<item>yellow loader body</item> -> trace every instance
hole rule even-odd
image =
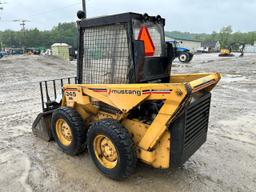
[[[113,179],[119,180],[130,176],[136,169],[137,161],[139,160],[155,168],[179,167],[195,153],[206,140],[207,136],[211,95],[211,91],[220,79],[220,73],[200,74],[183,74],[175,75],[171,74],[172,62],[176,56],[175,48],[169,42],[165,42],[165,19],[160,16],[151,16],[147,14],[127,13],[87,19],[83,18],[83,13],[79,12],[79,21],[77,22],[79,31],[79,45],[77,65],[77,76],[73,78],[66,78],[40,82],[41,99],[43,112],[38,115],[32,126],[34,134],[48,141],[54,139],[62,151],[70,155],[77,155],[87,150],[96,167],[105,175]],[[58,97],[60,91],[62,96]]]
[[[120,121],[123,126],[128,129],[138,149],[137,157],[144,162],[156,168],[168,168],[170,164],[170,144],[172,137],[168,129],[168,127],[176,116],[183,106],[187,104],[192,98],[193,93],[196,93],[202,91],[210,92],[220,79],[220,76],[217,72],[212,74],[173,75],[170,79],[170,83],[158,84],[109,84],[105,85],[79,84],[68,84],[64,85],[64,95],[62,105],[68,107],[75,108],[86,122],[88,127],[92,123],[103,119],[110,118]],[[152,123],[150,124],[143,123],[136,119],[128,119],[127,117],[132,109],[144,102],[150,100],[163,100],[164,102],[159,112]],[[111,113],[103,111],[98,107],[97,102],[101,102],[114,108],[118,109],[118,113]]]
[[[220,51],[219,56],[222,57],[231,57],[235,55],[231,53],[231,48],[222,48]]]

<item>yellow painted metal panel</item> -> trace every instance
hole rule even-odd
[[[62,105],[65,105],[76,108],[85,120],[87,117],[93,122],[106,118],[112,118],[121,121],[122,125],[127,128],[133,139],[138,149],[138,158],[151,166],[161,168],[168,168],[170,159],[170,134],[167,129],[169,124],[188,99],[191,93],[203,90],[210,91],[217,83],[220,79],[220,73],[214,73],[210,74],[172,75],[170,83],[163,83],[159,84],[155,83],[151,84],[99,84],[95,85],[91,84],[74,84],[64,85],[64,96]],[[145,124],[136,120],[131,120],[127,119],[130,110],[147,100],[162,100],[164,103],[156,117],[150,125]],[[120,110],[120,113],[112,114],[101,111],[99,108],[95,107],[93,103],[99,101]]]

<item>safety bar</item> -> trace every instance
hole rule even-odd
[[[41,100],[42,108],[43,112],[45,112],[53,109],[54,107],[55,106],[59,104],[56,100],[59,94],[62,94],[63,96],[63,85],[66,84],[77,84],[78,82],[78,81],[77,77],[66,77],[68,78],[63,78],[51,80],[43,81],[39,82],[41,95]],[[58,91],[59,90],[61,91]]]

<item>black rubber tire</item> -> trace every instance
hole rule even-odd
[[[53,112],[51,126],[51,131],[54,139],[62,150],[64,152],[70,155],[74,156],[79,154],[83,152],[86,148],[86,131],[83,120],[79,113],[75,110],[72,108],[64,107],[62,107],[57,109]],[[72,134],[73,137],[70,145],[69,146],[65,146],[60,142],[56,133],[55,125],[57,121],[60,117],[61,118],[65,120],[69,126],[71,130]]]
[[[87,147],[90,155],[93,161],[96,166],[100,171],[100,172],[114,180],[120,180],[124,179],[128,177],[135,171],[137,163],[137,158],[136,149],[133,141],[131,137],[126,128],[125,128],[120,124],[116,121],[112,119],[104,119],[92,125],[89,129],[87,135]],[[110,169],[103,166],[98,160],[95,154],[93,144],[94,140],[97,135],[104,135],[108,137],[112,142],[115,146],[118,154],[118,159],[117,164],[114,168]]]
[[[187,62],[188,63],[192,60],[194,55],[192,53],[188,53],[189,56]]]
[[[187,53],[183,52],[184,53],[180,53],[178,58],[180,62],[185,63],[186,63],[187,59],[188,61],[189,55]],[[184,60],[183,58],[184,56]]]

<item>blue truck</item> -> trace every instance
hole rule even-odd
[[[175,41],[167,41],[167,42],[172,44],[174,49],[175,49],[175,57],[179,59],[180,62],[185,63],[189,63],[192,59],[194,55],[193,54],[189,49],[185,48],[180,46],[180,42],[173,40]]]

